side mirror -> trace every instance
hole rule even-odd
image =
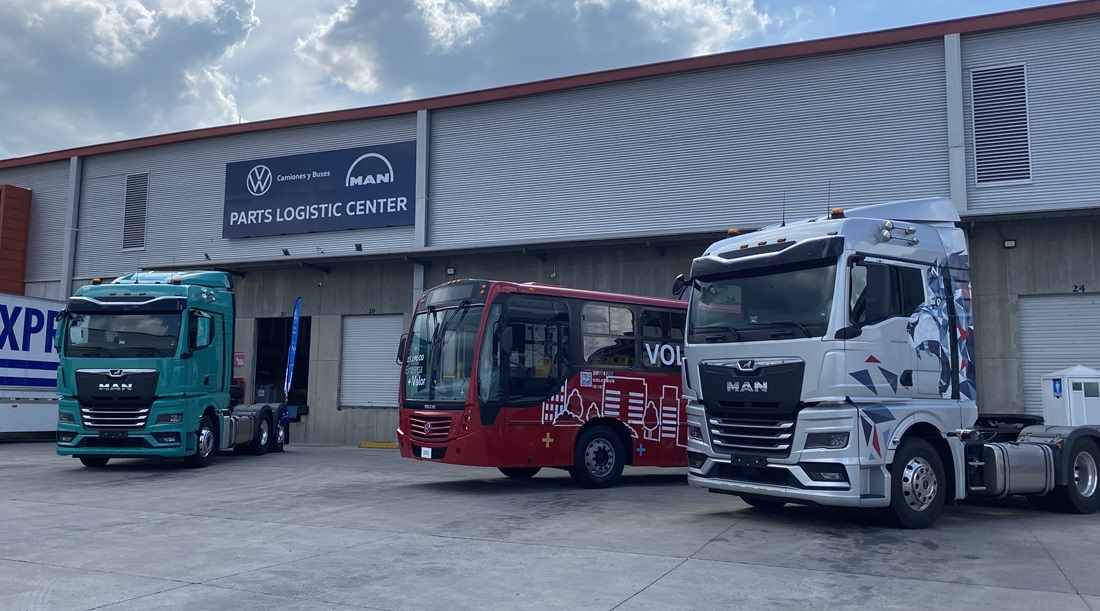
[[[686,288],[687,284],[684,274],[679,274],[674,280],[672,288],[672,294],[676,296],[680,296]]]
[[[502,352],[508,354],[511,352],[513,343],[513,328],[509,325],[501,332],[500,344]]]
[[[835,334],[835,339],[842,340],[846,340],[856,338],[862,334],[862,327],[857,325],[850,326],[839,329]]]
[[[401,336],[399,343],[399,346],[396,359],[396,363],[403,365],[404,355],[406,348],[408,338],[408,334],[406,333]]]

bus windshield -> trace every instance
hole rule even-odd
[[[689,316],[689,332],[692,342],[718,341],[741,342],[818,337],[825,335],[828,324],[836,275],[836,259],[828,259],[800,265],[751,270],[696,280],[692,293]]]
[[[119,358],[150,357],[170,357],[175,355],[180,331],[181,313],[139,313],[111,314],[71,313],[68,318],[67,331],[64,341],[64,354],[71,357],[96,357]]]
[[[481,305],[469,305],[465,302],[456,307],[433,309],[417,313],[414,318],[408,342],[408,352],[404,366],[404,396],[406,400],[416,401],[461,402],[465,401],[469,388],[478,328],[483,308]]]

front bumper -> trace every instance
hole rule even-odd
[[[196,445],[195,432],[197,425],[188,418],[185,401],[163,400],[155,402],[150,409],[148,421],[141,430],[114,431],[91,429],[86,429],[83,425],[78,402],[73,399],[60,399],[59,404],[59,414],[68,414],[72,422],[58,422],[56,437],[56,453],[63,456],[142,457],[183,457],[194,453]],[[156,424],[160,414],[181,413],[181,422]]]
[[[688,403],[688,425],[702,434],[702,439],[691,438],[688,443],[689,467],[688,484],[717,492],[831,506],[852,507],[886,507],[889,473],[883,465],[861,465],[857,410],[849,406],[804,409],[798,415],[788,456],[769,456],[761,454],[732,454],[714,451],[710,442],[710,431],[706,424],[706,413],[701,405]],[[815,432],[849,432],[849,439],[846,447],[835,449],[805,448],[806,434]]]

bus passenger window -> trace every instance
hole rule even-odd
[[[530,297],[514,297],[509,302],[508,308],[509,316],[508,326],[511,330],[511,346],[508,354],[504,356],[504,365],[508,372],[508,400],[512,404],[544,400],[559,389],[567,374],[569,365],[568,326],[568,309],[564,302]]]
[[[633,367],[636,363],[637,343],[634,334],[634,314],[629,308],[595,303],[586,303],[582,309],[583,323],[583,348],[586,363],[593,366]]]

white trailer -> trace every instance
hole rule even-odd
[[[36,434],[53,434],[57,427],[57,412],[56,373],[59,360],[53,345],[56,315],[64,307],[62,302],[0,293],[0,438],[10,438]]]

